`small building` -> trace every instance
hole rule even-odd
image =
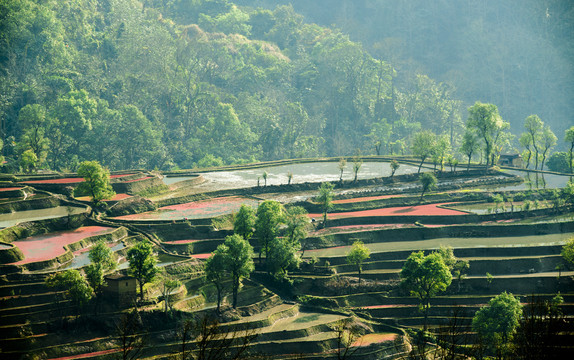
[[[125,275],[119,273],[105,276],[106,285],[103,290],[104,291],[104,295],[110,302],[115,304],[122,308],[131,306],[137,298],[137,279],[131,276]]]
[[[507,166],[521,168],[523,167],[522,159],[520,154],[501,154],[498,163],[499,166]]]

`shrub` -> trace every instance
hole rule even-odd
[[[554,152],[549,158],[547,162],[547,168],[552,171],[565,173],[569,173],[570,169],[569,164],[569,156],[568,152]]]

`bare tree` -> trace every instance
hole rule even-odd
[[[124,313],[116,325],[116,332],[119,344],[120,353],[116,358],[123,360],[133,360],[141,358],[146,341],[145,340],[145,334],[143,330],[142,321],[137,309],[133,309],[130,313]]]

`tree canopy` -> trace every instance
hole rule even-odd
[[[477,311],[472,321],[472,327],[487,345],[497,352],[502,352],[511,339],[522,315],[522,307],[519,299],[504,291],[503,293],[490,300],[489,303]]]
[[[140,287],[140,297],[143,302],[145,297],[144,286],[147,283],[152,281],[158,272],[156,265],[157,261],[154,254],[152,245],[148,242],[144,241],[140,241],[128,250],[127,254],[127,258],[129,262],[129,273],[137,279]]]
[[[452,281],[452,276],[448,267],[444,262],[443,258],[440,254],[435,252],[425,256],[423,252],[413,252],[408,258],[400,272],[401,286],[411,294],[419,299],[421,308],[425,317],[424,325],[426,330],[428,311],[430,307],[430,299],[439,293],[445,291]]]

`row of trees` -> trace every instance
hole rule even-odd
[[[107,244],[102,240],[94,244],[91,248],[88,256],[90,260],[90,264],[83,269],[83,274],[79,270],[73,269],[67,270],[50,275],[46,280],[46,285],[50,287],[54,287],[64,291],[64,297],[76,305],[78,309],[94,298],[96,312],[105,284],[105,275],[116,269],[117,265],[117,260],[115,255]],[[129,262],[129,274],[133,276],[137,279],[140,290],[140,298],[143,302],[145,296],[144,285],[154,280],[159,271],[156,265],[157,260],[154,254],[152,245],[148,242],[144,241],[140,241],[129,249],[127,255],[127,259]]]
[[[297,252],[305,247],[304,241],[307,235],[309,220],[306,210],[301,207],[295,206],[285,209],[278,201],[266,200],[259,205],[256,210],[244,204],[234,217],[233,227],[235,235],[227,236],[224,243],[220,245],[206,262],[205,269],[207,280],[215,285],[217,292],[218,313],[222,302],[224,287],[231,278],[232,302],[233,309],[237,306],[237,298],[242,279],[249,276],[254,269],[253,250],[250,239],[257,245],[259,266],[266,269],[267,273],[282,281],[288,279],[288,271],[299,266],[302,257]]]
[[[534,359],[551,358],[559,343],[558,336],[566,321],[559,307],[563,302],[563,298],[559,295],[550,300],[542,300],[533,298],[524,308],[518,298],[507,292],[503,292],[477,311],[473,318],[469,328],[460,323],[460,319],[453,319],[453,326],[459,329],[450,329],[450,335],[439,337],[439,345],[452,356],[471,355],[466,344],[457,343],[456,337],[467,333],[471,328],[477,335],[475,346],[471,351],[476,358],[482,358],[490,353],[499,359],[508,358],[517,358]],[[417,351],[421,354],[426,354],[426,337],[428,313],[431,299],[450,286],[453,278],[458,280],[460,291],[460,283],[469,267],[468,261],[455,258],[452,248],[442,247],[438,250],[427,255],[422,252],[414,252],[409,256],[400,273],[401,287],[420,300],[419,306],[424,315],[423,336],[419,338]],[[574,237],[564,245],[561,253],[568,266],[574,265]]]

